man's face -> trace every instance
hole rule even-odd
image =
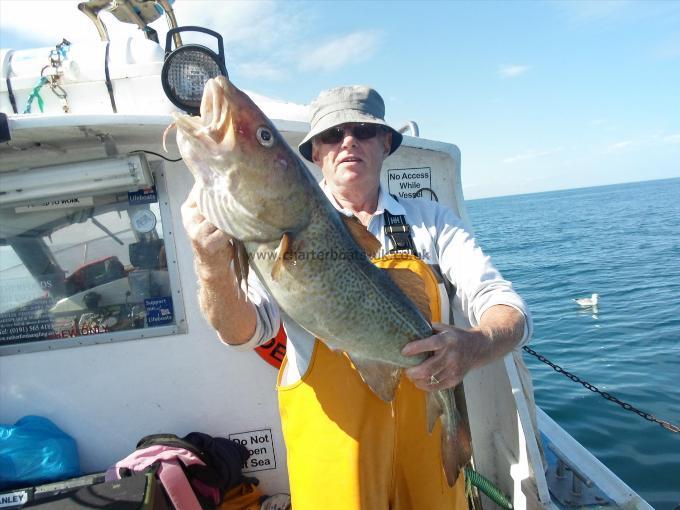
[[[368,124],[348,123],[333,128],[316,136],[313,141],[312,150],[312,156],[314,163],[321,167],[326,182],[333,188],[350,188],[354,187],[369,188],[377,187],[383,161],[389,153],[391,145],[391,132],[376,124]],[[376,136],[371,136],[374,131]]]

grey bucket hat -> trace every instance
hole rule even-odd
[[[312,161],[312,141],[313,137],[330,128],[347,123],[370,123],[384,126],[392,132],[391,154],[400,146],[403,136],[384,121],[385,107],[383,99],[376,90],[366,86],[344,86],[322,91],[319,95],[311,104],[312,112],[310,123],[310,130],[298,147],[300,152],[307,160]]]

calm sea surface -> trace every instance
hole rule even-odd
[[[535,332],[531,347],[565,369],[633,406],[680,426],[680,178],[636,183],[467,201],[468,214],[479,241],[506,278],[510,279],[528,304],[534,316]],[[524,353],[534,379],[537,404],[655,508],[665,510],[680,505],[680,433],[672,433],[608,401],[553,371],[549,366]],[[579,308],[571,299],[599,293],[598,311]]]

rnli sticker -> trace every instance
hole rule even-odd
[[[257,354],[265,360],[269,364],[278,369],[282,364],[286,351],[287,338],[283,326],[281,326],[276,336],[266,343],[256,348]]]
[[[150,187],[141,189],[136,191],[132,191],[128,192],[128,201],[130,205],[136,205],[141,204],[154,203],[158,201],[157,196],[155,185]]]
[[[276,469],[276,462],[274,450],[273,439],[271,429],[261,429],[259,430],[230,434],[229,439],[242,445],[248,449],[250,456],[242,465],[243,473],[273,469]]]
[[[173,323],[173,317],[174,319],[172,300],[170,297],[159,297],[157,298],[152,298],[144,299],[144,304],[146,311],[146,320],[149,327],[165,325]]]
[[[398,198],[420,198],[432,201],[437,201],[437,197],[432,189],[432,185],[431,180],[432,172],[430,167],[421,167],[417,168],[387,169],[388,183],[388,192]]]

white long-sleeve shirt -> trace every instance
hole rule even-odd
[[[384,254],[393,248],[390,238],[384,234],[384,210],[394,215],[403,215],[410,227],[417,255],[430,265],[438,269],[440,274],[453,286],[452,293],[448,298],[453,324],[465,329],[478,326],[484,311],[495,305],[508,305],[520,311],[525,317],[524,336],[520,345],[528,341],[532,333],[532,321],[527,306],[519,295],[514,291],[510,282],[505,280],[477,244],[474,237],[451,209],[439,203],[420,200],[402,199],[398,201],[381,188],[377,208],[368,225],[368,230],[380,241]],[[255,332],[249,341],[234,347],[239,350],[250,350],[268,341],[276,335],[282,320],[288,338],[287,345],[288,364],[283,380],[284,384],[294,383],[306,371],[313,351],[314,337],[282,312],[261,283],[251,270],[248,283],[248,296],[257,309],[257,323]],[[352,212],[341,207],[322,182],[321,188],[337,210],[350,216]],[[442,322],[449,322],[448,314],[442,314]]]

